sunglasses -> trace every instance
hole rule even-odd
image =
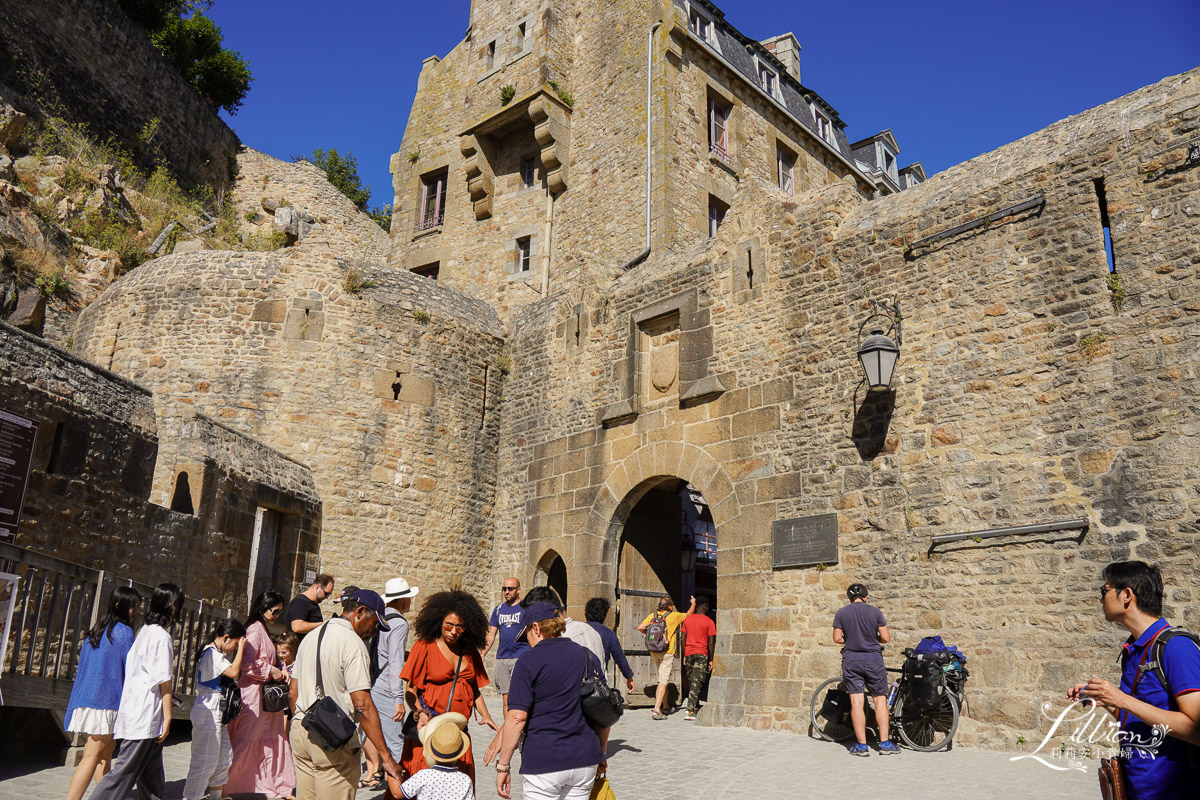
[[[1115,588],[1107,585],[1100,587],[1100,598],[1102,602],[1105,599],[1108,592],[1111,591],[1115,591]]]
[[[465,632],[465,626],[460,624],[455,624],[446,622],[448,623],[443,623],[443,631],[456,631],[460,633]]]
[[[502,591],[507,592],[513,592],[518,591],[520,587],[502,587]]]

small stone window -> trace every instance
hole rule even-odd
[[[730,162],[728,130],[730,107],[717,97],[709,95],[708,100],[708,139],[711,153],[725,162]]]
[[[777,186],[790,195],[794,195],[795,189],[794,173],[797,158],[796,153],[780,142],[777,142]]]
[[[532,248],[531,237],[526,236],[516,239],[517,251],[517,271],[523,273],[531,271],[531,264]]]
[[[536,162],[534,156],[522,157],[520,168],[521,183],[523,188],[533,188],[535,184],[537,171],[536,168]]]
[[[438,280],[440,269],[440,262],[434,262],[432,263],[412,268],[411,272],[418,275],[429,278],[435,281]]]
[[[191,495],[190,482],[188,473],[184,471],[178,474],[171,502],[170,509],[176,512],[190,515],[194,515],[194,507]]]
[[[484,57],[485,63],[485,71],[491,72],[495,66],[495,58],[496,54],[497,40],[492,40],[486,44]]]
[[[718,198],[710,194],[709,197],[709,210],[708,214],[709,222],[709,238],[715,237],[721,226],[729,209],[729,205],[725,203]]]
[[[529,34],[529,23],[526,19],[516,25],[515,30],[513,56],[514,60],[530,50]]]

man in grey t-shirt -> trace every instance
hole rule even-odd
[[[854,756],[869,756],[870,751],[866,743],[865,693],[871,692],[881,741],[879,747],[881,754],[897,753],[900,749],[889,740],[889,718],[887,704],[888,679],[882,656],[882,645],[891,641],[886,621],[880,609],[864,602],[869,592],[863,584],[855,583],[848,588],[847,595],[851,602],[836,612],[833,623],[833,638],[835,643],[843,645],[843,681],[851,701],[851,719],[857,743],[849,752]]]

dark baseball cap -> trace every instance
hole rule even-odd
[[[344,603],[346,600],[353,599],[355,595],[360,591],[359,587],[352,585],[346,585],[334,601],[339,604]]]
[[[385,622],[385,604],[379,594],[371,590],[360,590],[355,593],[351,599],[363,606],[370,608],[375,613],[378,624],[378,630],[386,632],[390,630],[390,626]]]
[[[532,623],[544,621],[558,616],[560,610],[551,602],[535,602],[523,610],[521,618],[522,627],[516,638],[517,641],[526,641],[526,637]]]

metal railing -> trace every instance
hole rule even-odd
[[[731,158],[727,148],[722,144],[716,141],[712,141],[710,144],[710,153],[726,163],[730,163]]]
[[[6,543],[0,543],[0,572],[18,575],[4,662],[0,667],[0,688],[6,705],[65,710],[78,664],[78,656],[88,631],[103,614],[113,587],[130,586],[142,593],[144,610],[154,588],[103,570],[97,570]],[[232,611],[186,597],[180,623],[171,630],[175,648],[175,695],[187,700],[194,696],[196,678],[192,663],[196,651],[218,621],[234,615]],[[0,612],[7,612],[9,599],[1,596]],[[0,631],[5,619],[0,616]]]
[[[418,221],[417,230],[419,232],[432,229],[441,226],[444,220],[444,210],[439,209],[435,211],[423,213]]]

